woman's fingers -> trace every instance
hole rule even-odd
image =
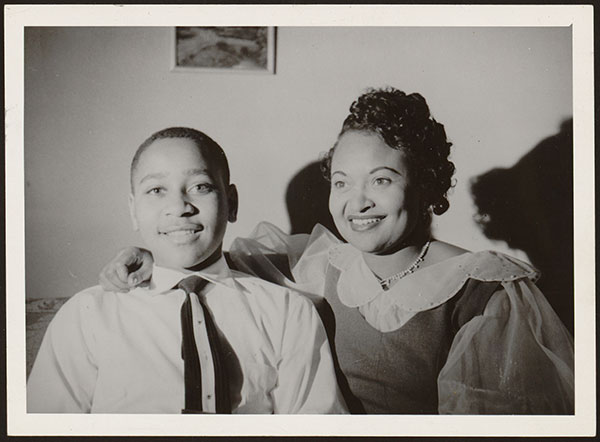
[[[125,292],[129,290],[127,283],[127,279],[126,275],[124,280],[120,277],[114,264],[109,264],[102,269],[99,277],[100,283],[104,290],[108,291],[112,291]]]
[[[149,280],[152,274],[153,258],[149,251],[135,247],[126,247],[117,253],[117,254],[102,270],[100,276],[100,283],[105,290],[114,291],[126,292],[143,282]]]
[[[126,265],[121,263],[115,263],[113,267],[114,273],[118,281],[115,281],[115,283],[120,283],[127,284],[128,278],[128,269]]]
[[[127,280],[130,287],[133,287],[141,283],[150,279],[152,274],[153,263],[153,259],[151,253],[144,249],[138,249],[138,259],[139,267],[136,271],[129,273]]]
[[[112,291],[128,291],[130,287],[128,283],[129,268],[135,266],[136,264],[141,258],[138,253],[138,249],[134,247],[128,247],[121,250],[102,270],[100,274],[100,284],[105,290]]]

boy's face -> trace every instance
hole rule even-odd
[[[165,267],[181,270],[197,270],[213,263],[220,257],[223,237],[225,233],[227,221],[235,221],[237,209],[237,196],[235,186],[223,182],[222,172],[215,163],[198,148],[193,140],[182,138],[158,139],[147,147],[141,156],[132,176],[133,192],[129,197],[130,211],[134,228],[140,231],[141,236],[152,253],[156,264]]]

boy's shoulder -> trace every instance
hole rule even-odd
[[[232,276],[236,283],[240,284],[244,289],[250,292],[265,292],[271,294],[276,294],[279,296],[288,296],[290,295],[295,296],[297,293],[292,289],[281,284],[263,279],[237,270],[231,269],[230,271]]]
[[[263,303],[270,303],[280,308],[299,307],[306,305],[312,305],[310,298],[305,294],[293,288],[262,279],[236,270],[230,270],[232,275],[237,283],[243,287],[247,295],[258,302]]]
[[[82,290],[74,295],[73,295],[72,299],[75,298],[81,301],[88,300],[98,300],[109,297],[114,297],[116,294],[116,292],[108,291],[104,289],[99,285],[95,285]]]
[[[112,298],[113,300],[117,293],[106,291],[99,285],[89,287],[75,294],[68,299],[57,312],[57,315],[63,315],[69,312],[81,311],[88,313],[93,313],[101,309],[104,304]]]

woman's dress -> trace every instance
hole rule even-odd
[[[355,413],[412,414],[573,414],[573,346],[571,337],[534,282],[538,275],[536,270],[528,264],[497,252],[465,253],[421,269],[399,280],[388,290],[383,290],[374,274],[367,267],[360,252],[350,245],[342,243],[322,226],[316,226],[311,235],[287,235],[269,223],[261,223],[249,238],[236,240],[230,250],[231,258],[239,269],[304,292],[313,299],[327,328],[331,344],[337,355],[338,379],[350,411]]]

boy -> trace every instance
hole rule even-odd
[[[138,148],[131,165],[130,211],[133,224],[154,256],[155,265],[150,283],[127,294],[105,291],[97,286],[78,293],[61,308],[48,328],[28,381],[28,412],[187,413],[344,413],[345,409],[337,387],[331,353],[320,319],[310,302],[289,290],[229,269],[222,254],[222,242],[227,223],[236,221],[237,195],[235,186],[230,184],[227,160],[220,146],[203,133],[190,128],[170,128],[155,133]]]

